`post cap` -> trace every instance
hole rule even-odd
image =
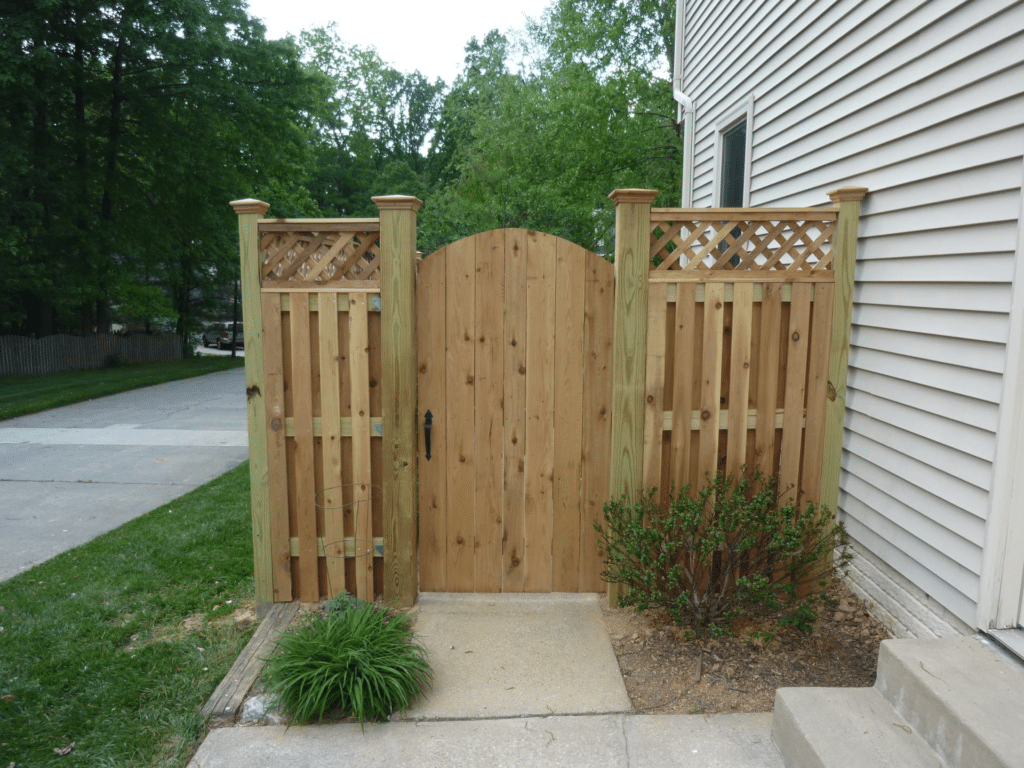
[[[390,195],[373,197],[371,199],[381,211],[388,210],[411,210],[416,213],[422,206],[424,202],[413,196]]]
[[[659,192],[658,190],[642,189],[615,189],[609,196],[616,206],[626,203],[643,204],[651,205]]]
[[[232,201],[230,204],[238,215],[247,214],[255,214],[262,215],[266,213],[270,206],[269,204],[256,199],[249,198],[240,200]]]
[[[827,193],[833,203],[848,202],[858,202],[864,199],[869,190],[865,187],[844,187]]]

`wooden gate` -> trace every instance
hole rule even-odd
[[[607,500],[611,426],[611,364],[614,269],[609,262],[565,240],[533,231],[510,229],[482,233],[446,246],[417,264],[417,306],[419,419],[419,527],[420,589],[425,591],[496,592],[604,591],[594,523]]]

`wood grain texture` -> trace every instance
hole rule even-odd
[[[648,310],[647,355],[644,433],[644,460],[643,483],[645,490],[660,485],[663,461],[664,407],[667,305],[667,288],[665,284],[651,283],[649,287]]]
[[[417,338],[420,426],[418,430],[419,452],[419,506],[420,588],[424,591],[447,592],[446,548],[447,544],[447,513],[446,364],[446,249],[441,249],[417,264]],[[424,418],[428,410],[432,415],[430,459],[427,458]]]
[[[782,295],[778,285],[765,284],[761,304],[757,399],[756,407],[758,415],[755,431],[754,464],[770,477],[778,473],[775,463],[776,429],[774,416],[778,395],[782,329]]]
[[[554,427],[553,518],[553,573],[552,590],[559,592],[579,592],[582,525],[581,506],[581,482],[583,443],[584,325],[586,251],[565,240],[558,240],[556,258],[556,304],[553,330],[555,335]]]
[[[691,475],[691,451],[692,441],[687,418],[697,404],[694,398],[698,341],[696,291],[694,285],[678,285],[675,307],[672,411],[673,415],[673,427],[671,439],[671,490],[676,493],[689,483],[693,483],[695,479]]]
[[[475,280],[476,321],[474,325],[475,361],[474,413],[475,417],[475,501],[474,592],[500,592],[502,583],[502,456],[504,377],[503,353],[504,293],[504,234],[500,229],[478,235],[476,241]]]
[[[254,554],[255,598],[258,615],[263,615],[275,600],[274,589],[274,558],[271,502],[268,484],[268,441],[265,394],[266,388],[260,283],[261,271],[258,227],[261,217],[269,207],[265,202],[250,200],[233,201],[232,206],[238,215],[240,254],[240,277],[244,342],[249,353],[245,361],[245,384],[247,396],[247,417],[250,458],[251,513]]]
[[[475,586],[474,559],[475,524],[475,417],[473,405],[475,401],[474,327],[475,303],[475,240],[468,238],[447,246],[447,295],[458,299],[448,301],[446,317],[446,394],[449,405],[444,424],[449,454],[447,473],[447,545],[448,590],[452,592],[472,592]]]
[[[355,596],[365,600],[373,600],[372,515],[371,499],[374,491],[371,463],[368,324],[366,294],[357,294],[350,297],[349,320],[349,378],[351,387],[352,431],[352,495],[351,506],[355,528],[355,538],[357,542]]]
[[[317,312],[319,333],[321,452],[323,487],[318,497],[324,519],[325,557],[327,596],[329,598],[346,589],[344,551],[343,495],[342,490],[345,474],[342,467],[339,365],[338,310],[338,293],[327,293],[318,296]]]
[[[526,542],[525,563],[525,592],[550,592],[552,582],[553,473],[554,453],[555,301],[556,250],[554,237],[530,231],[526,234],[527,250],[527,314],[525,523]]]
[[[527,285],[527,257],[526,230],[508,229],[505,233],[504,291],[505,295],[503,333],[504,397],[503,420],[503,493],[502,499],[503,531],[502,566],[503,572],[503,592],[522,592],[525,588],[525,489],[527,336],[526,329]]]
[[[814,288],[807,383],[805,428],[801,475],[801,489],[803,494],[799,500],[802,507],[808,502],[818,503],[821,485],[821,463],[824,449],[825,415],[828,398],[828,371],[827,364],[832,336],[834,285],[820,284]]]
[[[607,261],[594,257],[587,259],[584,319],[585,370],[584,375],[584,439],[581,560],[580,591],[605,592],[608,586],[601,578],[603,554],[600,550],[598,535],[594,527],[595,522],[604,523],[603,506],[609,499],[609,470],[611,458],[612,382],[611,362],[614,331],[613,322],[614,300],[614,267]]]
[[[296,532],[300,540],[299,569],[299,596],[305,602],[317,602],[320,596],[315,509],[315,484],[312,469],[314,459],[312,425],[312,384],[309,294],[293,294],[290,298],[290,334],[291,380],[285,384],[292,391],[292,416],[295,424],[294,449],[294,492],[297,527]]]
[[[289,602],[293,597],[291,566],[288,496],[289,477],[286,452],[283,349],[280,294],[263,294],[262,321],[264,341],[266,451],[267,471],[266,480],[271,554],[273,597],[274,602]]]
[[[781,443],[780,472],[780,490],[783,500],[796,502],[799,497],[801,455],[803,443],[803,426],[809,346],[811,285],[794,286],[788,330],[786,378],[784,408],[785,412]]]
[[[381,452],[382,492],[381,524],[385,542],[385,554],[380,579],[384,599],[403,607],[413,606],[418,596],[418,565],[416,539],[416,453],[417,445],[416,422],[417,392],[416,354],[416,297],[415,274],[416,250],[416,213],[423,203],[416,198],[395,196],[373,198],[380,211],[381,331],[381,404],[384,433]],[[372,274],[372,263],[365,266],[366,274]]]
[[[703,307],[704,323],[702,345],[701,389],[699,406],[701,422],[698,461],[698,475],[694,483],[694,487],[703,487],[707,477],[713,479],[718,468],[720,427],[719,414],[721,410],[723,345],[724,337],[724,288],[720,283],[706,286],[705,300]]]
[[[746,283],[735,286],[732,316],[730,352],[731,356],[728,404],[730,412],[727,437],[727,455],[726,472],[735,477],[739,476],[746,461],[748,432],[747,413],[749,406],[751,355],[751,343],[753,320],[753,284]]]

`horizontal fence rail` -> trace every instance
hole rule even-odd
[[[36,339],[19,336],[0,336],[0,376],[41,375],[69,371],[99,369],[114,362],[141,363],[180,360],[183,355],[183,340],[177,334],[101,334],[82,336],[59,334]]]

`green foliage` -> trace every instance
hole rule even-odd
[[[209,621],[213,617],[223,618],[253,598],[252,547],[248,463],[244,463],[214,481],[85,544],[0,583],[0,766],[185,766],[207,729],[200,710],[253,634],[253,622]],[[57,758],[53,751],[74,741],[71,754]]]
[[[390,614],[386,609],[371,603],[352,604],[351,600],[343,598],[336,609],[322,616],[306,615],[301,626],[283,634],[264,669],[264,678],[269,692],[277,697],[278,702],[300,722],[322,719],[332,709],[356,716],[361,722],[385,720],[393,711],[406,709],[432,678],[424,647],[414,638],[406,614]]]
[[[347,590],[342,590],[330,600],[325,603],[323,607],[324,616],[331,616],[337,614],[346,615],[351,611],[365,604],[367,601],[352,595]]]
[[[698,634],[714,634],[727,628],[740,611],[758,615],[783,609],[787,615],[782,621],[808,632],[816,618],[807,600],[798,597],[800,586],[833,576],[849,559],[843,526],[826,511],[809,504],[802,510],[780,497],[777,480],[758,471],[735,478],[718,473],[698,493],[692,494],[688,486],[662,506],[651,491],[636,504],[613,500],[604,507],[605,526],[595,524],[606,559],[602,579],[627,585],[628,591],[619,602],[642,611],[654,606],[664,607],[677,623],[687,625]]]

